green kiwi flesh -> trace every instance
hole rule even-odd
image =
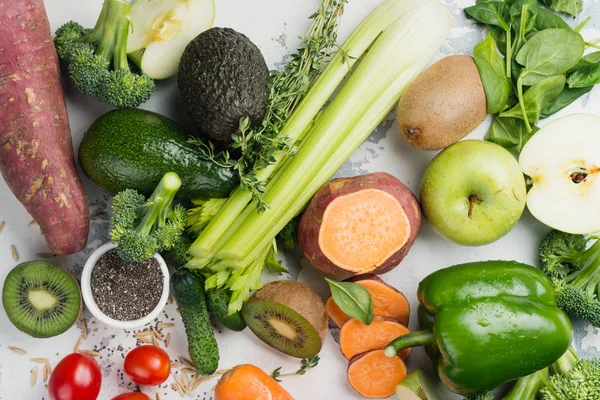
[[[36,338],[44,338],[56,336],[68,330],[78,318],[82,305],[80,290],[78,284],[70,273],[52,263],[44,261],[34,261],[20,264],[9,273],[4,283],[2,295],[3,306],[11,322],[20,330]]]
[[[247,325],[258,338],[270,346],[293,357],[302,358],[311,358],[318,354],[322,346],[321,338],[314,326],[310,324],[308,320],[298,313],[285,305],[269,301],[256,300],[247,303],[242,310],[242,316]]]

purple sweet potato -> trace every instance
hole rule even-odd
[[[87,242],[89,226],[89,213],[85,193],[75,167],[69,123],[61,85],[58,58],[52,42],[50,27],[42,0],[8,0],[0,3],[0,171],[12,191],[38,223],[44,234],[49,247],[58,254],[70,254],[82,250]]]

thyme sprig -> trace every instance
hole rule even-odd
[[[291,373],[281,374],[282,367],[275,369],[271,375],[277,382],[281,382],[280,377],[298,375],[304,375],[307,371],[309,369],[316,367],[320,361],[320,357],[317,355],[312,358],[308,359],[301,359],[301,368],[295,372]]]

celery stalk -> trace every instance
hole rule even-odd
[[[246,259],[264,238],[268,238],[268,233],[281,223],[285,224],[284,215],[294,204],[302,194],[308,192],[306,188],[331,157],[339,146],[344,143],[353,126],[357,125],[370,106],[390,87],[405,70],[412,70],[411,77],[423,69],[445,39],[452,24],[450,15],[438,1],[421,3],[398,20],[376,40],[374,44],[320,118],[300,147],[298,153],[285,164],[281,175],[264,196],[271,208],[262,213],[254,211],[217,254],[217,258],[238,261]],[[405,78],[405,84],[411,81]]]
[[[386,0],[366,18],[339,49],[303,100],[292,114],[283,129],[281,135],[287,136],[294,142],[299,139],[316,116],[357,61],[369,48],[382,32],[404,15],[416,7],[434,0]],[[210,259],[219,248],[218,244],[222,242],[221,238],[250,202],[252,197],[249,191],[238,188],[232,194],[225,205],[204,230],[192,246],[189,253],[193,256],[206,259]],[[257,173],[257,179],[267,181],[278,167],[283,158],[281,154],[275,154],[275,163]]]

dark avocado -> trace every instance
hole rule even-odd
[[[195,198],[227,197],[237,184],[237,177],[232,170],[215,164],[198,151],[196,146],[187,142],[187,135],[177,123],[161,115],[141,109],[118,109],[105,114],[96,120],[85,134],[79,149],[79,158],[81,166],[87,176],[106,193],[112,196],[127,188],[134,189],[147,196],[151,195],[154,189],[166,172],[176,172],[182,180],[182,186],[177,195],[179,199],[189,200]]]
[[[202,33],[189,43],[182,56],[179,67],[178,84],[182,101],[187,112],[196,123],[201,133],[223,143],[232,143],[231,135],[238,132],[240,119],[249,117],[253,125],[261,123],[265,115],[268,97],[269,71],[261,52],[246,36],[229,28],[212,28]]]

